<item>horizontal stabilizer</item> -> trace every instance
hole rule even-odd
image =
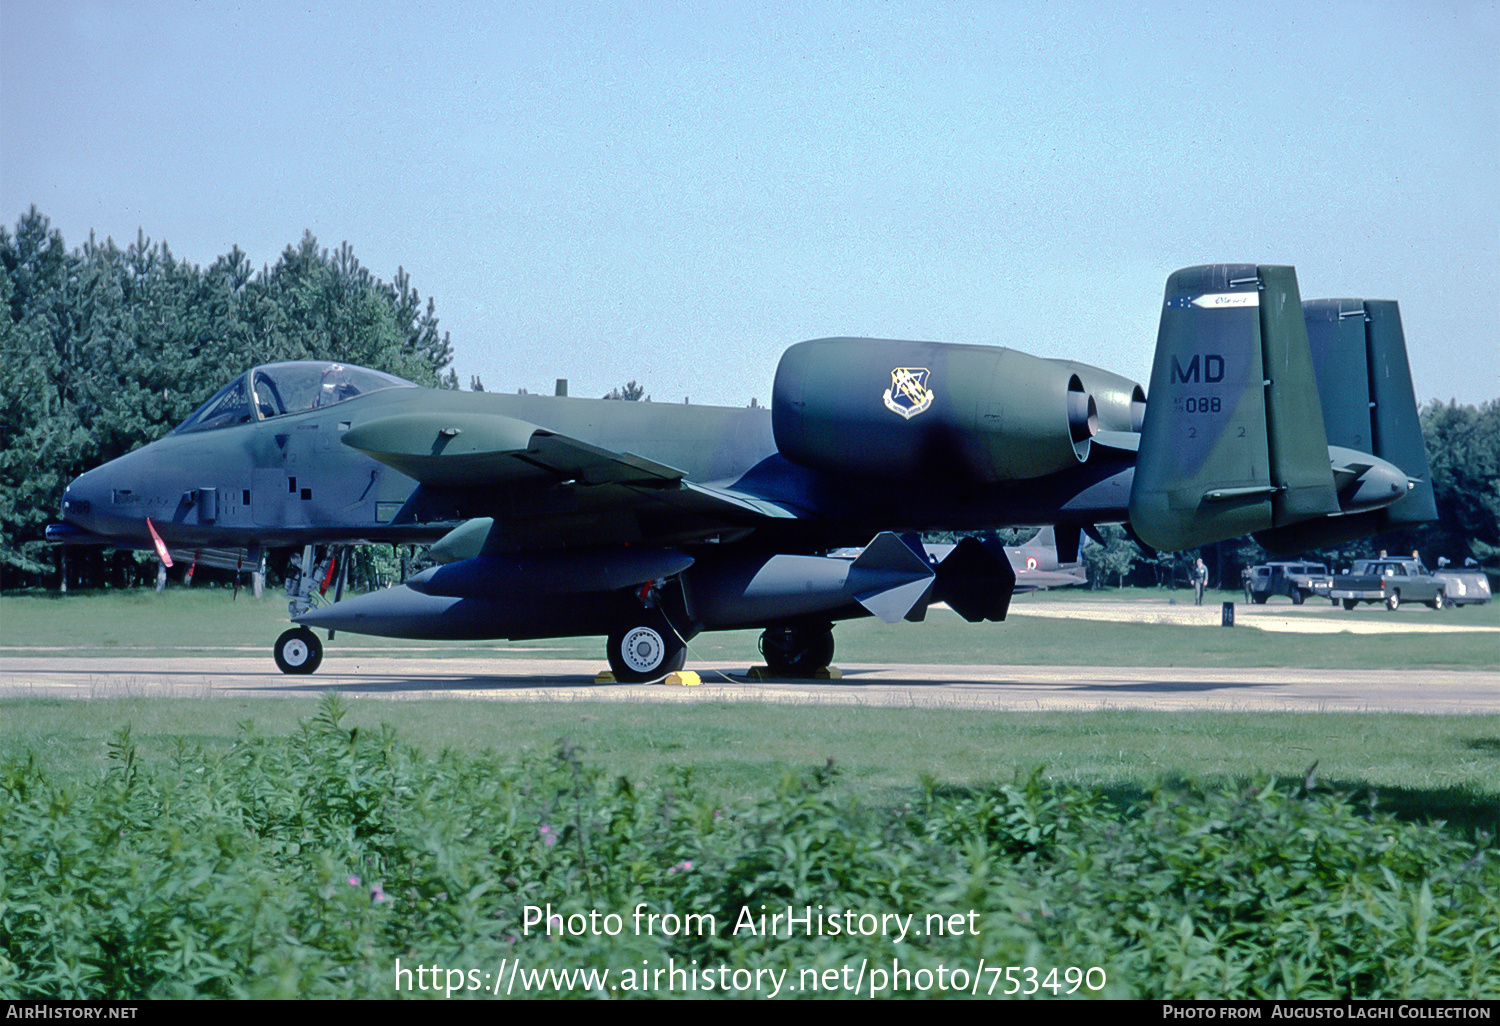
[[[1254,538],[1271,556],[1288,557],[1328,546],[1339,545],[1350,540],[1372,536],[1382,531],[1380,511],[1372,511],[1364,513],[1311,520],[1278,528],[1256,532]]]

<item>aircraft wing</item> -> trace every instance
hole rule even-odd
[[[614,483],[654,487],[675,485],[684,476],[683,472],[630,453],[617,453],[552,432],[516,418],[492,414],[427,412],[393,414],[348,429],[342,441],[420,482],[432,487],[467,487],[504,485],[534,481],[572,480],[587,485]]]
[[[677,544],[724,534],[743,534],[765,518],[790,518],[799,515],[790,508],[729,489],[689,482],[684,471],[629,452],[618,452],[514,418],[491,414],[425,411],[390,415],[353,427],[344,434],[344,443],[418,481],[420,486],[394,521],[457,521],[484,516],[506,525],[490,544],[523,546],[628,543]]]

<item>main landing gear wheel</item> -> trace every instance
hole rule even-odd
[[[314,633],[306,627],[297,627],[286,631],[278,638],[274,648],[274,656],[277,667],[285,674],[311,674],[319,667],[322,656],[322,644]]]
[[[607,659],[617,682],[625,683],[645,683],[660,680],[670,673],[681,670],[685,663],[686,651],[684,644],[663,618],[633,626],[608,636]]]
[[[806,678],[831,664],[834,652],[834,639],[831,625],[799,625],[769,628],[761,635],[760,648],[772,675],[777,677]]]

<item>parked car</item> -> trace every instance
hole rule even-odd
[[[1325,564],[1314,562],[1273,562],[1247,568],[1243,575],[1246,601],[1264,605],[1272,595],[1286,595],[1296,604],[1300,605],[1310,596],[1328,597],[1334,579]]]
[[[1337,576],[1329,596],[1341,602],[1347,611],[1362,602],[1381,602],[1394,612],[1402,603],[1423,602],[1439,610],[1449,605],[1445,581],[1433,576],[1418,560],[1406,558],[1355,560],[1352,569]]]

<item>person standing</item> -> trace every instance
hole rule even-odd
[[[1193,571],[1193,580],[1195,592],[1195,604],[1201,606],[1208,579],[1208,571],[1204,562],[1200,556],[1196,561]]]

